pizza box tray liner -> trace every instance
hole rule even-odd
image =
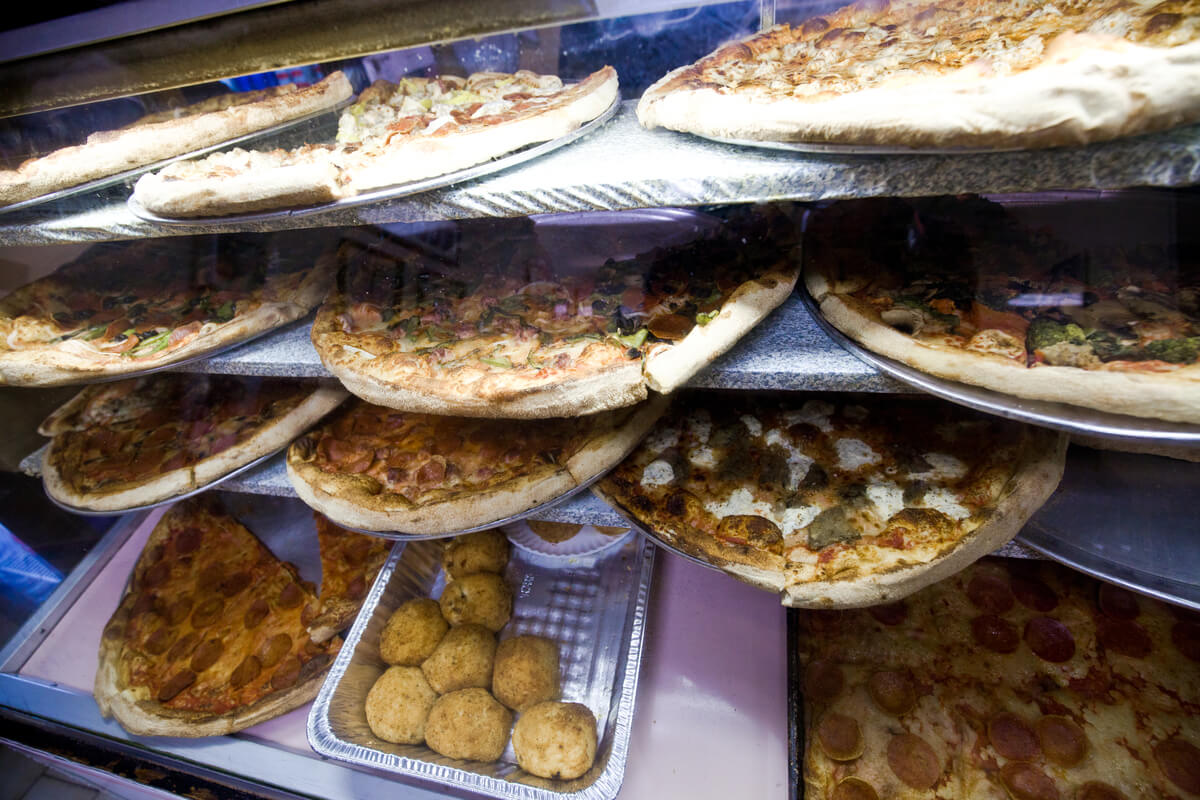
[[[518,768],[510,744],[499,761],[491,763],[453,760],[439,755],[423,745],[399,745],[376,740],[366,723],[365,702],[368,691],[387,666],[378,655],[378,638],[391,611],[410,598],[439,596],[446,582],[440,567],[441,544],[425,541],[397,544],[380,573],[307,718],[309,743],[318,754],[414,779],[494,797],[533,800],[569,795],[580,800],[609,800],[618,794],[624,774],[641,661],[655,547],[640,537],[629,537],[618,546],[574,559],[548,558],[513,547],[504,577],[514,592],[514,614],[499,636],[540,634],[560,644],[563,700],[584,703],[598,719],[598,745],[595,765],[587,774],[573,781],[540,779]]]

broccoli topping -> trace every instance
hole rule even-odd
[[[1026,335],[1026,347],[1030,351],[1042,350],[1056,344],[1065,342],[1080,345],[1088,344],[1088,340],[1082,328],[1076,324],[1072,323],[1063,324],[1044,317],[1038,317],[1032,321]]]
[[[1194,363],[1200,353],[1200,337],[1182,338],[1151,341],[1145,345],[1145,349],[1150,358],[1178,364]]]
[[[1129,361],[1144,360],[1147,356],[1140,348],[1124,343],[1115,335],[1107,331],[1098,330],[1088,334],[1087,339],[1096,355],[1103,361],[1124,360]]]

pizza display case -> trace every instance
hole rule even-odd
[[[118,186],[0,214],[0,278],[4,292],[72,257],[92,242],[331,226],[383,226],[401,232],[416,224],[482,217],[525,217],[593,224],[607,212],[656,211],[775,201],[821,203],[848,198],[988,194],[1019,204],[1095,204],[1152,210],[1174,232],[1197,226],[1193,186],[1200,184],[1200,124],[1091,146],[1020,152],[867,155],[751,149],[638,126],[634,112],[637,95],[627,88],[614,118],[576,143],[509,169],[419,194],[308,216],[277,214],[268,219],[177,224],[140,219],[128,206],[129,186]],[[12,531],[20,566],[3,572],[7,642],[0,652],[0,740],[120,794],[119,774],[179,794],[292,797],[439,796],[446,788],[320,757],[308,746],[306,707],[233,736],[191,740],[131,736],[100,714],[90,695],[97,639],[159,511],[93,519],[67,518],[36,496],[40,450],[22,443],[0,481],[0,525]],[[452,47],[425,45],[483,35],[457,52],[462,64],[493,47],[492,58],[561,47],[563,65],[573,78],[614,55],[683,64],[777,13],[772,0],[714,5],[545,2],[369,3],[314,0],[245,6],[233,13],[169,21],[149,33],[114,32],[58,42],[59,52],[28,51],[0,63],[3,82],[22,87],[0,103],[8,143],[20,140],[22,125],[72,118],[71,106],[234,77],[263,69],[357,65],[365,85],[364,62],[405,46],[418,68],[445,57]],[[664,551],[657,556],[645,633],[645,646],[622,798],[789,795],[789,691],[785,615],[776,598]],[[1200,609],[1200,552],[1189,498],[1200,474],[1195,464],[1077,449],[1071,454],[1063,487],[1002,556],[1055,560],[1176,603]],[[824,331],[798,293],[687,385],[694,390],[908,393],[920,390],[852,354]],[[307,319],[234,349],[177,368],[196,373],[329,378],[311,345]],[[239,502],[294,497],[280,456],[229,480],[220,489]],[[548,521],[625,525],[627,520],[587,493],[537,515]],[[0,404],[49,410],[60,398],[22,389],[3,389]],[[585,51],[578,29],[613,43]],[[666,38],[674,48],[645,59],[646,46],[662,47]],[[810,14],[839,4],[826,2],[804,5]],[[183,53],[178,63],[164,63],[162,53]]]

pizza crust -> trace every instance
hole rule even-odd
[[[794,289],[799,275],[799,252],[789,262],[794,266],[790,272],[771,272],[740,285],[723,304],[717,317],[703,325],[696,325],[682,340],[667,348],[648,354],[642,369],[650,389],[666,394],[678,389],[699,371],[725,353],[744,335],[787,299]]]
[[[215,216],[256,212],[290,206],[301,207],[331,202],[339,198],[337,169],[331,162],[284,165],[232,175],[215,174],[210,176],[177,178],[161,173],[143,175],[135,185],[134,198],[144,208],[158,215],[176,218]]]
[[[918,342],[883,322],[874,310],[851,297],[831,292],[829,280],[810,270],[805,272],[805,281],[825,318],[840,331],[874,352],[901,362],[933,375],[979,386],[1008,395],[1088,407],[1106,412],[1189,423],[1200,423],[1200,365],[1193,365],[1163,374],[1104,371],[1061,366],[1040,366],[1029,368],[1003,357],[948,348],[937,348]]]
[[[0,172],[0,204],[11,204],[208,146],[334,106],[350,97],[354,90],[343,73],[335,72],[313,86],[252,103],[181,118],[92,134],[85,144],[63,148],[43,157],[24,162],[18,169]]]
[[[650,87],[639,101],[637,112],[641,124],[721,138],[773,141],[916,147],[1047,147],[1075,145],[1156,131],[1200,120],[1200,42],[1166,48],[1134,44],[1112,37],[1087,34],[1061,34],[1040,65],[1008,76],[985,75],[981,70],[966,68],[924,78],[898,79],[884,85],[843,94],[803,98],[790,95],[781,98],[757,87],[725,93],[706,84],[696,64],[676,69]],[[747,57],[750,47],[734,44],[725,49],[726,58]],[[721,53],[709,57],[719,64]]]
[[[325,384],[317,388],[300,405],[273,421],[247,440],[193,465],[179,468],[132,487],[105,493],[79,492],[71,487],[54,464],[57,443],[53,441],[43,454],[42,475],[45,492],[58,502],[81,509],[117,512],[162,501],[205,486],[259,457],[278,450],[339,405],[348,394],[339,387]],[[52,414],[42,427],[56,427],[77,405],[80,394]]]
[[[1200,445],[1119,438],[1110,438],[1073,433],[1069,436],[1071,444],[1098,450],[1144,455],[1150,455],[1200,463]]]

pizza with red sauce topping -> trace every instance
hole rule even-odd
[[[856,611],[797,611],[803,704],[803,793],[806,798],[853,800],[920,798],[1004,800],[1123,800],[1200,797],[1200,616],[1086,577],[1048,562],[985,559],[896,603]]]
[[[660,415],[666,403],[658,397],[639,406],[572,419],[508,420],[454,417],[405,412],[352,400],[290,446],[287,457],[288,476],[301,499],[339,525],[363,530],[417,534],[448,534],[483,526],[527,512],[562,495],[606,471],[626,455]]]
[[[1018,223],[1001,205],[980,198],[916,200],[873,200],[836,203],[811,216],[804,247],[806,285],[830,323],[868,349],[928,373],[1023,398],[1067,403],[1110,412],[1182,422],[1200,422],[1200,267],[1185,241],[1170,249],[1149,244],[1074,247],[1045,229],[1034,230]]]
[[[0,385],[60,385],[136,373],[210,352],[303,317],[323,299],[333,277],[328,268],[337,236],[327,230],[269,234],[178,237],[96,245],[50,275],[19,288],[0,300]]]
[[[38,430],[53,439],[43,458],[42,473],[46,490],[53,498],[72,506],[100,511],[116,511],[157,502],[203,487],[261,456],[280,449],[344,400],[347,392],[332,384],[286,379],[160,373],[140,378],[89,386],[49,416]]]
[[[791,294],[799,274],[796,223],[782,208],[769,206],[725,212],[720,227],[687,243],[570,270],[539,246],[527,221],[459,223],[451,237],[454,245],[432,253],[425,242],[382,238],[373,243],[346,242],[341,249],[338,285],[322,306],[312,329],[313,343],[326,366],[355,394],[374,403],[409,411],[488,417],[534,418],[586,414],[630,405],[646,398],[648,388],[665,394],[680,386],[723,353]]]
[[[1009,541],[1055,489],[1063,472],[1066,442],[1061,434],[988,416],[928,398],[807,394],[691,393],[685,394],[625,461],[595,485],[595,492],[637,522],[651,536],[755,586],[779,593],[785,605],[820,608],[863,606],[904,596],[951,573]]]

